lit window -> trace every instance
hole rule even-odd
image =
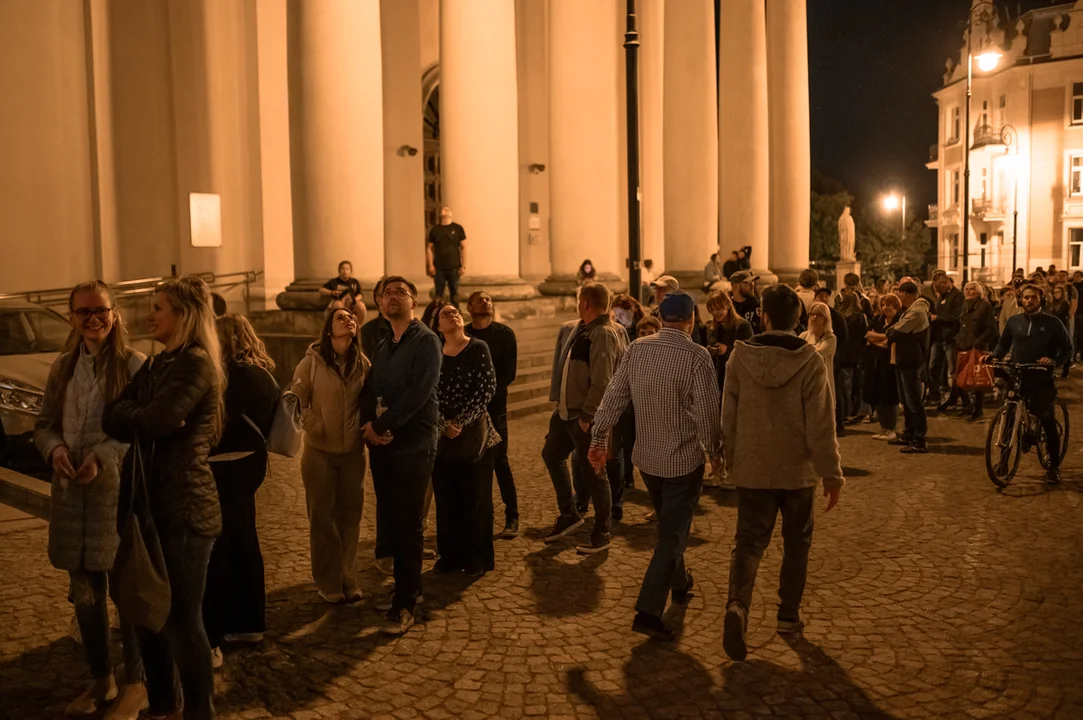
[[[1083,228],[1072,228],[1070,231],[1069,254],[1069,265],[1073,270],[1083,268]]]
[[[951,175],[952,187],[951,191],[952,203],[953,206],[958,206],[960,199],[960,174],[958,170],[952,170]]]
[[[1072,87],[1072,124],[1083,124],[1083,82],[1075,82]]]
[[[950,136],[948,139],[948,144],[960,141],[961,131],[961,116],[959,107],[953,107],[950,112],[950,116],[951,120],[950,125]]]
[[[1083,195],[1083,156],[1072,156],[1070,165],[1071,169],[1069,188],[1070,196],[1078,196]]]

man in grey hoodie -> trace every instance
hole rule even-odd
[[[799,632],[803,626],[799,611],[806,581],[813,526],[813,510],[816,487],[822,478],[828,511],[837,504],[844,481],[836,436],[829,372],[815,349],[793,333],[803,305],[795,290],[778,284],[763,291],[760,316],[766,331],[746,342],[738,342],[730,358],[722,402],[722,431],[725,462],[732,482],[737,488],[738,509],[736,545],[732,553],[723,643],[727,655],[738,662],[746,658],[747,617],[760,560],[770,542],[777,515],[781,512],[784,550],[779,587],[778,632],[787,633]]]

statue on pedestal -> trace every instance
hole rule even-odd
[[[847,206],[840,217],[838,223],[838,228],[840,244],[840,261],[848,262],[852,262],[856,260],[855,249],[855,224],[851,214],[851,208]]]

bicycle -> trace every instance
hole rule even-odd
[[[1023,371],[1039,370],[1052,373],[1056,368],[1051,365],[1014,363],[989,359],[984,364],[1003,370],[1008,383],[1006,400],[994,417],[988,431],[985,446],[986,469],[992,482],[1002,489],[1009,485],[1017,472],[1022,455],[1034,448],[1037,452],[1041,466],[1046,470],[1050,470],[1050,464],[1046,434],[1038,418],[1029,412],[1029,400],[1018,391]],[[1069,429],[1069,415],[1065,403],[1058,399],[1053,406],[1060,437],[1060,458],[1064,457],[1068,447]]]

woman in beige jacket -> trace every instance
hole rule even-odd
[[[310,548],[312,575],[321,597],[329,603],[357,602],[362,599],[355,569],[363,504],[363,483],[365,471],[365,450],[359,423],[359,402],[361,390],[370,368],[370,362],[362,352],[359,335],[360,320],[349,311],[339,308],[328,315],[319,340],[312,345],[296,369],[292,389],[301,400],[304,443],[301,467],[310,529]]]

